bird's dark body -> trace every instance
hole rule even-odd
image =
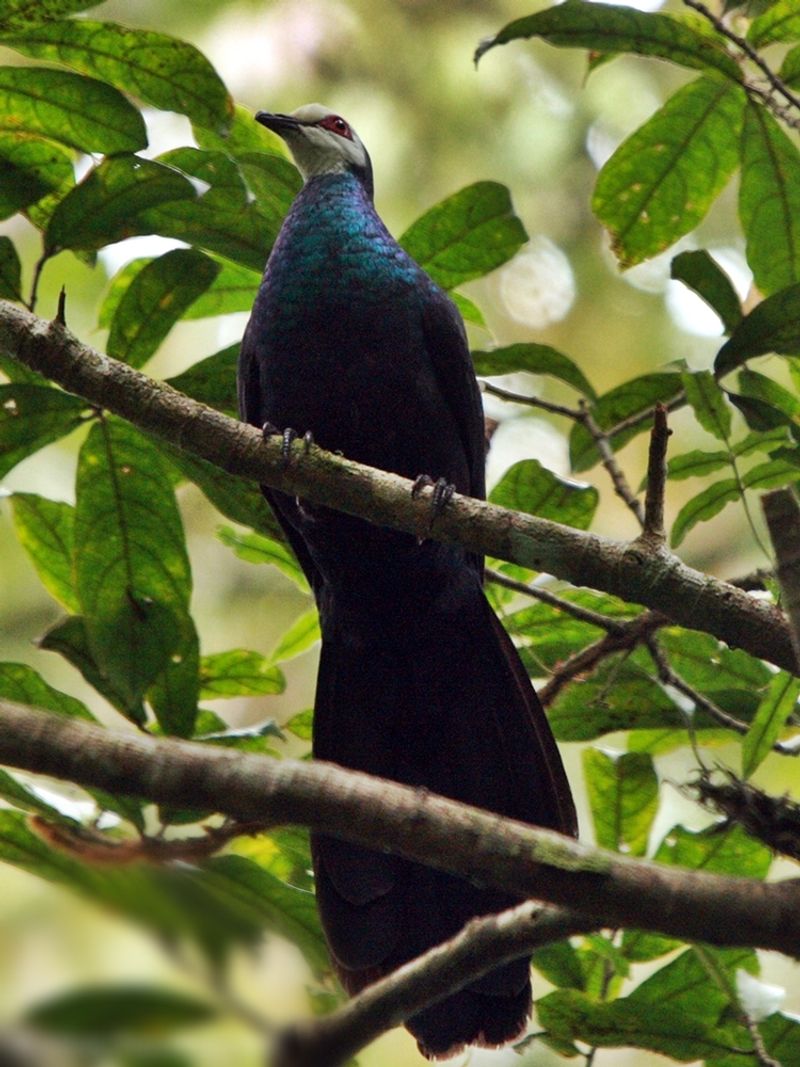
[[[447,795],[511,817],[574,834],[574,809],[559,757],[543,713],[515,651],[485,599],[481,586],[482,561],[460,549],[381,528],[330,510],[313,508],[268,489],[268,496],[307,573],[319,604],[323,641],[315,707],[314,753],[317,757]],[[374,211],[367,187],[348,171],[311,178],[298,195],[270,257],[242,346],[239,374],[240,412],[249,423],[312,432],[317,444],[362,462],[410,477],[423,473],[452,482],[460,493],[484,497],[484,437],[482,407],[460,319],[453,304],[393,240]],[[451,936],[472,916],[500,910],[514,901],[442,873],[320,835],[312,843],[321,918],[339,973],[351,992]],[[428,1055],[442,1055],[465,1043],[501,1044],[522,1030],[530,1005],[529,965],[524,958],[499,969],[407,1023]]]

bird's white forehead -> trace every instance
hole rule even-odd
[[[302,106],[290,113],[291,117],[295,118],[302,122],[317,122],[323,118],[332,114],[336,114],[331,108],[319,103],[311,103]]]

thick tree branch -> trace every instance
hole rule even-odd
[[[238,820],[303,825],[368,846],[380,848],[503,889],[522,899],[534,898],[565,907],[598,924],[649,929],[673,937],[722,945],[745,945],[775,950],[800,959],[800,883],[791,880],[773,884],[669,867],[586,846],[577,841],[428,793],[320,762],[281,760],[188,742],[157,739],[140,734],[119,735],[83,721],[67,719],[7,701],[0,701],[0,764],[181,807],[222,812]]]
[[[329,1015],[293,1027],[282,1036],[272,1067],[340,1067],[361,1049],[387,1030],[399,1025],[423,1008],[459,990],[500,964],[531,953],[542,945],[597,928],[598,924],[567,910],[527,902],[501,914],[473,920],[455,937],[396,970]]]
[[[0,301],[0,349],[76,394],[129,420],[132,424],[213,463],[231,473],[387,526],[415,533],[430,523],[430,499],[428,489],[413,499],[409,480],[374,470],[313,447],[303,458],[302,442],[295,446],[296,463],[284,463],[278,437],[264,441],[261,434],[82,344],[57,322],[49,323],[8,302]],[[707,631],[725,642],[789,670],[796,668],[791,636],[785,617],[779,610],[718,579],[689,568],[663,547],[616,541],[457,495],[437,518],[430,536],[557,576],[572,583],[599,589],[666,613],[675,623]]]

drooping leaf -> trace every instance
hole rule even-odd
[[[639,433],[648,432],[652,426],[652,419],[644,417],[640,420],[635,418],[650,411],[657,402],[667,404],[681,393],[682,386],[680,374],[663,372],[644,375],[614,388],[599,398],[591,409],[595,420],[601,430],[609,430],[624,422],[624,427],[610,437],[611,448],[618,450]],[[576,422],[570,433],[570,458],[573,471],[578,472],[589,469],[600,461],[600,455],[590,434],[582,424]]]
[[[201,699],[214,699],[225,697],[252,696],[281,693],[285,687],[285,681],[281,671],[268,659],[258,653],[241,648],[205,656],[201,659]]]
[[[81,399],[53,388],[25,383],[0,384],[0,476],[4,475],[18,463],[48,444],[61,438],[81,424],[84,420],[87,405]]]
[[[501,375],[524,371],[534,374],[541,374],[553,376],[572,386],[585,396],[595,400],[596,394],[593,388],[579,367],[568,357],[547,345],[534,343],[518,343],[486,351],[481,350],[472,352],[473,365],[477,374],[486,376]]]
[[[9,237],[0,236],[0,298],[16,301],[21,300],[21,263],[14,244]]]
[[[694,450],[680,455],[671,457],[667,464],[667,478],[677,480],[693,477],[702,477],[721,469],[729,464],[730,460],[729,454],[725,451],[713,451]]]
[[[651,758],[644,753],[630,752],[612,755],[596,748],[587,748],[583,754],[583,762],[597,844],[601,847],[641,856],[646,853],[649,833],[658,808],[658,778]]]
[[[19,30],[89,8],[96,6],[99,0],[38,0],[34,4],[29,0],[0,0],[0,33]]]
[[[599,494],[593,486],[561,478],[541,465],[538,460],[529,459],[517,462],[507,471],[489,495],[489,500],[497,505],[561,522],[579,529],[587,529],[590,525],[599,501]]]
[[[527,239],[527,234],[513,210],[508,189],[499,183],[483,181],[466,187],[433,207],[409,227],[400,239],[400,244],[443,288],[450,289],[474,278],[482,277],[509,260]]]
[[[12,497],[12,504],[15,530],[19,542],[29,555],[45,588],[70,611],[77,611],[78,603],[74,588],[73,571],[74,531],[74,508],[66,503],[27,493],[15,493]]]
[[[736,85],[719,79],[701,78],[675,93],[645,124],[637,129],[614,153],[599,173],[592,201],[593,212],[611,233],[613,248],[622,266],[627,268],[657,254],[697,226],[736,168],[739,157],[739,134],[744,94]]]
[[[271,660],[275,663],[284,662],[308,650],[321,637],[317,608],[312,608],[300,616],[284,634],[271,654]]]
[[[795,678],[786,672],[781,672],[772,679],[742,745],[742,766],[744,778],[749,778],[766,757],[777,739],[789,716],[794,712],[800,692],[800,679]]]
[[[796,40],[800,39],[800,13],[795,0],[778,0],[755,18],[751,22],[747,32],[747,39],[755,48],[760,48],[772,42]]]
[[[731,412],[726,402],[724,394],[710,372],[702,370],[694,372],[683,372],[682,380],[688,401],[693,409],[698,421],[703,428],[719,440],[727,443],[731,430]]]
[[[166,380],[168,384],[196,400],[233,417],[238,417],[236,394],[236,371],[239,352],[238,342],[194,364],[184,372]]]
[[[700,296],[720,317],[726,334],[730,334],[742,319],[742,310],[738,296],[728,276],[706,250],[694,250],[680,253],[671,261],[671,277],[682,282]]]
[[[200,251],[193,249],[175,249],[146,264],[135,276],[119,301],[110,323],[110,330],[107,346],[108,353],[136,368],[142,367],[155,352],[172,327],[182,316],[184,312],[211,284],[219,272],[219,265]]]
[[[657,57],[694,69],[720,71],[736,81],[742,78],[735,60],[724,50],[719,39],[694,30],[684,23],[661,13],[648,13],[617,5],[592,3],[581,0],[567,0],[567,2],[511,22],[495,36],[483,42],[476,51],[476,63],[489,49],[516,39],[538,36],[557,47],[586,48],[592,51],[612,54],[630,52],[638,55]]]
[[[93,250],[134,235],[158,232],[158,224],[150,219],[150,213],[156,205],[192,202],[197,195],[190,181],[173,169],[134,155],[119,155],[105,160],[96,167],[58,204],[45,230],[45,243],[51,253],[64,248]]]
[[[75,526],[76,586],[92,655],[101,673],[125,695],[128,706],[133,707],[161,672],[181,640],[183,619],[187,610],[191,581],[182,525],[167,471],[159,452],[146,438],[121,421],[105,420],[93,427],[80,452],[77,477]]]
[[[769,406],[784,417],[782,421],[789,426],[800,425],[800,399],[792,392],[771,378],[745,367],[738,375],[738,384],[742,394],[749,398],[755,399]]]
[[[304,592],[309,592],[308,583],[303,572],[294,555],[286,545],[254,532],[241,532],[223,525],[217,531],[217,535],[224,545],[232,549],[238,558],[251,563],[273,565],[289,578]]]
[[[83,719],[93,721],[94,717],[81,701],[52,687],[32,668],[25,664],[4,662],[0,666],[0,695],[9,700],[41,708],[66,717]]]
[[[747,359],[770,352],[786,355],[800,354],[800,284],[794,284],[767,297],[746,315],[717,355],[714,366],[717,375],[725,374],[739,366]]]
[[[185,113],[192,122],[224,133],[232,117],[232,101],[223,83],[206,57],[191,44],[156,32],[109,23],[81,19],[49,22],[27,28],[20,35],[4,36],[3,44],[31,57],[64,64],[84,74],[91,75],[158,108]]]
[[[707,521],[715,516],[728,504],[739,499],[741,491],[735,478],[725,478],[711,485],[691,499],[681,508],[672,526],[670,543],[673,548],[677,548],[692,528],[700,522]]]
[[[26,1013],[25,1020],[32,1029],[66,1036],[91,1038],[114,1035],[149,1035],[155,1032],[163,1034],[185,1027],[207,1022],[216,1013],[210,1004],[187,994],[157,987],[126,985],[111,988],[104,986],[92,986],[60,994],[49,1000],[36,1005]]]
[[[68,72],[39,67],[0,67],[0,129],[6,131],[39,134],[82,151],[104,153],[134,152],[145,147],[148,141],[142,115],[119,91],[101,81]]]
[[[745,111],[741,148],[741,175],[739,199],[739,213],[746,240],[747,259],[757,286],[767,296],[800,280],[800,153],[778,123],[764,107],[750,103]]]

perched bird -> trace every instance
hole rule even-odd
[[[285,140],[305,180],[271,252],[241,347],[238,387],[241,418],[267,432],[310,433],[320,446],[364,463],[412,478],[422,474],[445,480],[461,493],[484,498],[485,441],[482,405],[460,317],[452,301],[396,243],[374,209],[372,169],[367,151],[349,123],[322,105],[310,104],[290,114],[257,113],[256,119]],[[432,791],[517,819],[574,835],[577,824],[571,794],[545,715],[513,646],[482,592],[482,560],[457,546],[425,541],[264,489],[314,591],[321,617],[322,645],[314,713],[314,757]],[[498,911],[516,902],[503,894],[432,869],[323,835],[311,836],[319,910],[335,967],[351,994],[457,932],[471,917]],[[531,1006],[530,964],[525,957],[496,970],[406,1022],[427,1057],[449,1056],[468,1044],[499,1046],[522,1033]]]

